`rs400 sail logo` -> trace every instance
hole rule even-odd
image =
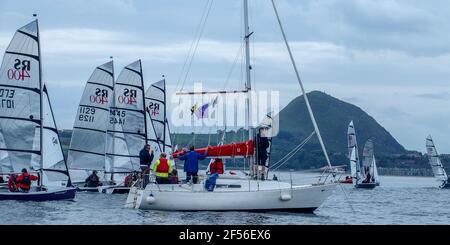
[[[123,95],[118,96],[118,101],[120,104],[124,104],[133,105],[137,103],[137,99],[136,101],[137,95],[137,90],[133,89],[124,88]]]
[[[104,89],[96,88],[95,92],[94,94],[90,96],[90,101],[91,103],[100,104],[107,104],[108,102],[108,90]]]
[[[9,80],[19,80],[23,81],[27,78],[31,78],[30,74],[31,66],[31,61],[29,60],[25,60],[15,59],[14,66],[13,65],[14,68],[8,70],[7,72],[7,76]]]

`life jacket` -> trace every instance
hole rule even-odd
[[[15,192],[17,191],[17,187],[16,180],[17,176],[13,174],[13,175],[10,176],[8,182],[8,188],[10,192]]]
[[[165,158],[160,158],[159,161],[159,165],[157,167],[156,172],[159,173],[169,173],[169,167],[168,160]]]
[[[21,175],[23,176],[22,179],[19,184],[20,184],[20,188],[24,190],[29,190],[31,187],[31,180],[29,175]]]
[[[216,159],[215,161],[210,164],[210,173],[212,174],[216,173],[219,174],[223,174],[224,172],[224,167],[223,163],[221,159]]]

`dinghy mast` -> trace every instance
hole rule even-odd
[[[277,18],[278,22],[286,47],[289,54],[290,58],[292,64],[303,95],[307,108],[317,136],[322,149],[324,155],[326,159],[328,166],[332,171],[333,169],[325,146],[318,126],[307,96],[306,92],[299,74],[299,72],[294,58],[288,41],[281,20],[276,6],[274,0],[271,0],[273,8]]]
[[[39,76],[40,98],[40,155],[41,153],[40,162],[40,171],[39,186],[42,186],[44,164],[43,159],[44,152],[43,151],[43,133],[44,125],[43,109],[44,111],[43,101],[44,97],[43,96],[44,88],[43,90],[42,75],[42,59],[41,55],[40,38],[39,30],[38,19],[36,18],[37,41],[38,52],[39,62]],[[37,17],[37,15],[33,13],[33,17]]]

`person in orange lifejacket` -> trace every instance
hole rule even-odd
[[[8,188],[10,192],[15,192],[19,189],[18,188],[16,181],[17,175],[15,174],[13,174],[9,176],[8,183]]]
[[[22,192],[29,192],[31,187],[32,181],[36,181],[40,178],[36,177],[38,176],[30,175],[27,170],[26,168],[22,169],[22,174],[20,175],[16,178],[16,182],[18,186],[18,190]]]
[[[218,175],[224,174],[224,167],[223,160],[219,158],[215,158],[217,159],[212,160],[209,165],[208,167],[208,171],[207,172],[211,173],[209,174],[213,174],[215,173],[220,174]]]
[[[168,156],[164,152],[160,154],[160,158],[156,161],[153,167],[153,171],[155,172],[156,176],[156,180],[158,184],[168,184],[169,182],[169,175],[172,171],[172,167],[170,162],[166,157]]]

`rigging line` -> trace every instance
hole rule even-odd
[[[202,12],[202,16],[197,26],[194,37],[192,40],[188,53],[179,76],[176,86],[176,90],[177,90],[181,82],[181,80],[185,71],[185,69],[189,59],[190,59],[191,53],[198,35],[200,31],[201,26],[202,26],[205,15],[206,15],[207,9],[209,5],[210,0],[208,0],[205,5]]]
[[[304,140],[301,144],[296,147],[284,157],[276,163],[270,168],[273,172],[277,171],[278,169],[295,156],[295,154],[299,152],[314,135],[316,133],[314,132]]]
[[[315,133],[314,131],[310,136],[309,136],[297,146],[287,154],[281,159],[277,162],[273,164],[273,166],[269,169],[273,169],[278,168],[279,165],[282,165],[294,156],[298,151],[302,149],[307,142],[312,138]],[[287,159],[288,157],[289,159]]]
[[[229,83],[231,77],[237,64],[239,59],[242,54],[243,49],[244,45],[244,44],[242,41],[241,44],[237,54],[236,55],[230,70],[224,84],[223,90],[225,90]]]
[[[211,11],[214,0],[211,0],[210,3],[209,7],[206,14],[199,36],[196,42],[195,47],[192,53],[191,58],[189,62],[185,76],[181,87],[181,92],[184,88],[184,86],[189,75],[195,55],[197,52],[200,41],[202,38],[206,25],[207,22]]]
[[[325,146],[322,138],[316,121],[310,104],[304,87],[294,58],[286,35],[276,6],[274,0],[271,0],[272,4],[282,35],[293,67],[304,98],[305,102],[307,108],[312,122],[315,130],[324,155],[327,161],[328,166],[332,169],[331,161],[330,160]]]

